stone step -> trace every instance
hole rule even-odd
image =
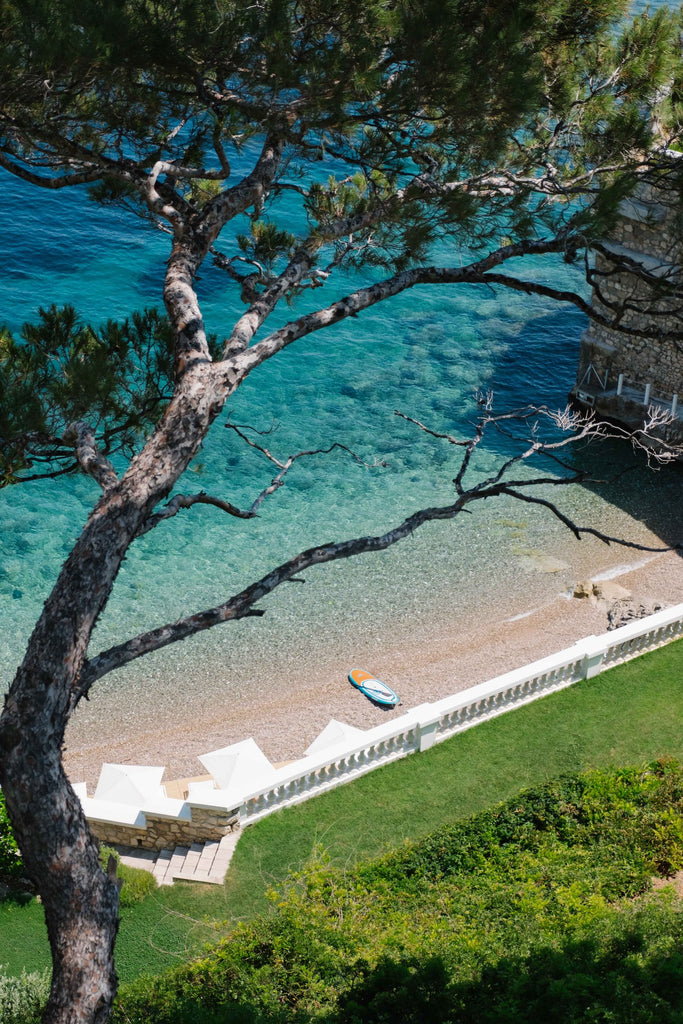
[[[191,846],[185,858],[185,862],[183,866],[183,871],[190,871],[194,872],[196,870],[203,848],[201,844],[194,843]]]
[[[197,865],[197,873],[209,873],[219,847],[219,841],[207,841],[204,846]]]
[[[165,848],[159,852],[153,867],[152,872],[159,885],[164,885],[169,866],[171,861],[172,851]],[[147,866],[140,863],[134,866],[142,867]],[[135,859],[130,856],[129,861]]]
[[[219,843],[212,844],[212,848],[200,868],[202,849],[197,843],[185,854],[179,867],[177,861],[172,862],[170,872],[173,880],[179,880],[200,881],[215,884],[222,884],[240,833],[230,833],[221,839]]]
[[[160,886],[173,884],[175,880],[199,882],[210,884],[222,884],[239,837],[240,831],[229,833],[219,841],[208,841],[204,844],[194,843],[189,847],[177,846],[173,849],[164,849],[158,852],[117,847],[122,862],[134,867],[145,869],[152,873]]]
[[[184,846],[175,846],[168,869],[168,874],[173,878],[180,872],[181,872],[188,852],[188,848]]]

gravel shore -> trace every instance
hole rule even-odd
[[[373,646],[367,636],[353,646],[353,664],[333,646],[326,656],[316,649],[312,658],[302,649],[297,664],[288,666],[286,681],[277,675],[277,657],[272,658],[273,672],[270,681],[259,675],[258,686],[232,689],[225,694],[215,690],[207,701],[188,679],[179,707],[140,690],[133,712],[119,710],[122,689],[106,688],[76,719],[67,736],[66,765],[71,779],[94,787],[103,762],[165,765],[168,779],[197,775],[203,770],[196,755],[252,736],[275,763],[298,758],[332,717],[362,728],[369,728],[420,703],[441,698],[565,648],[581,638],[607,631],[609,601],[572,597],[572,588],[559,593],[556,586],[539,602],[531,602],[519,593],[512,602],[502,594],[486,594],[471,614],[450,622],[447,615],[397,626],[395,638],[382,637],[382,644]],[[683,601],[683,558],[673,552],[655,555],[630,551],[626,562],[623,550],[610,556],[593,575],[583,566],[573,566],[576,581],[609,578],[628,590],[634,606],[672,605]],[[389,713],[375,707],[345,681],[351,667],[363,667],[375,673],[400,693],[401,707]]]

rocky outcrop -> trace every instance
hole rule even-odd
[[[631,597],[630,591],[611,580],[594,581],[589,580],[577,583],[574,588],[573,597],[581,599],[588,599],[597,605],[601,602],[612,603],[627,600]]]
[[[588,580],[579,582],[575,585],[573,593],[574,598],[591,601],[591,603],[606,611],[608,623],[608,631],[618,628],[634,620],[646,617],[662,610],[662,604],[656,602],[638,599],[633,597],[630,591],[611,580],[597,581]]]
[[[640,602],[633,600],[620,600],[613,603],[607,612],[608,622],[608,630],[616,629],[637,619],[644,618],[661,610],[663,605],[653,602]]]

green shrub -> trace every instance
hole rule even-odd
[[[157,882],[152,873],[145,870],[131,867],[122,863],[116,850],[110,847],[102,846],[100,850],[100,860],[106,871],[109,858],[113,856],[117,866],[117,875],[122,883],[120,894],[120,904],[122,908],[132,906],[144,900],[157,886]]]
[[[383,1024],[475,1020],[480,1024],[533,1024],[537,1019],[560,1024],[637,1020],[641,1024],[678,1024],[683,1017],[683,914],[670,892],[649,897],[651,875],[676,869],[683,856],[683,766],[663,761],[637,769],[591,772],[531,789],[492,809],[443,828],[390,854],[346,872],[333,868],[320,853],[273,896],[272,912],[241,927],[201,958],[154,979],[142,979],[121,991],[114,1017],[117,1024],[301,1024]]]
[[[23,865],[20,854],[7,813],[3,794],[0,791],[0,879],[5,879],[11,881],[22,876],[23,872]]]
[[[50,982],[50,970],[38,973],[27,973],[23,971],[20,977],[9,977],[4,975],[0,964],[0,1024],[37,1024],[42,1010],[49,996]]]

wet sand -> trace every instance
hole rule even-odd
[[[447,609],[425,621],[409,615],[397,623],[392,641],[383,636],[381,646],[368,636],[354,639],[352,665],[347,651],[331,643],[329,651],[288,650],[284,640],[279,651],[269,652],[272,671],[270,681],[260,674],[257,688],[246,685],[223,692],[219,686],[208,700],[188,676],[179,704],[155,694],[152,680],[146,693],[140,689],[136,711],[123,715],[119,709],[121,687],[105,688],[77,717],[67,736],[66,767],[72,781],[86,780],[93,788],[103,762],[166,765],[166,779],[196,775],[203,770],[196,755],[252,736],[274,763],[298,758],[332,717],[362,728],[370,728],[421,703],[441,698],[557,651],[586,636],[607,631],[607,603],[573,597],[566,587],[567,571],[575,581],[608,577],[629,591],[635,604],[670,606],[683,601],[683,557],[673,552],[655,555],[639,552],[601,548],[595,571],[576,563],[557,579],[552,564],[546,566],[545,585],[537,595],[533,587],[521,593],[491,592],[480,594],[480,603],[454,622]],[[401,708],[387,712],[374,707],[345,681],[350,667],[366,667],[400,692]],[[278,677],[278,664],[287,666],[286,678]]]

